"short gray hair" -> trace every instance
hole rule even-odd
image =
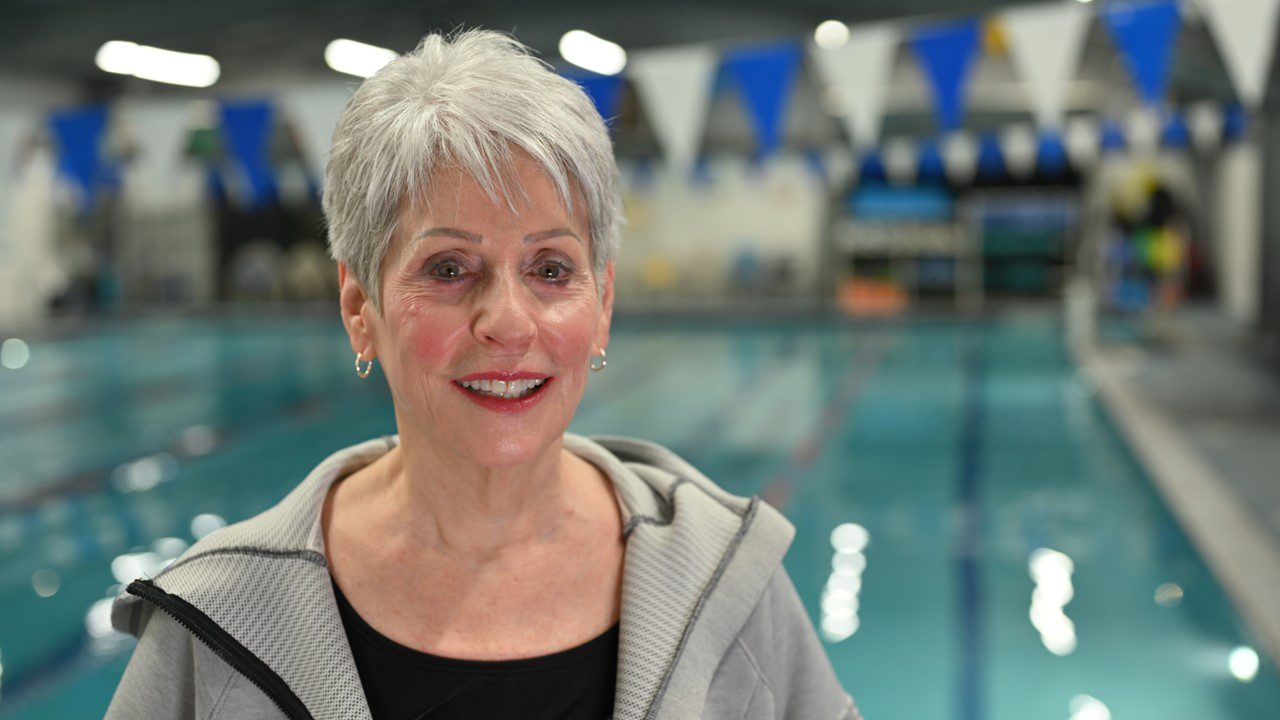
[[[380,267],[405,204],[418,202],[438,170],[454,166],[474,177],[490,198],[514,208],[511,174],[516,149],[524,152],[545,170],[565,207],[572,210],[574,192],[579,192],[586,203],[590,225],[590,249],[598,287],[607,263],[616,256],[623,224],[619,177],[609,132],[588,95],[577,83],[560,76],[513,37],[492,31],[466,30],[447,36],[434,33],[425,37],[413,51],[396,59],[361,84],[346,105],[336,125],[325,175],[323,207],[328,225],[330,256],[348,265],[380,312]],[[522,187],[515,190],[527,201]]]

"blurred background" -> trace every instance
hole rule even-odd
[[[0,719],[100,717],[133,647],[109,628],[109,601],[131,578],[155,572],[200,537],[271,506],[332,450],[395,430],[385,384],[357,380],[340,322],[319,197],[331,129],[355,85],[428,32],[475,26],[511,32],[588,91],[613,131],[629,222],[617,267],[616,319],[607,372],[595,375],[571,431],[642,436],[673,447],[731,492],[764,496],[799,528],[786,562],[840,677],[868,717],[974,720],[1280,718],[1280,205],[1264,202],[1280,188],[1280,82],[1272,69],[1280,0],[1010,3],[651,0],[641,3],[273,0],[206,2],[0,0]]]

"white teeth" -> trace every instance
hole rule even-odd
[[[459,383],[464,387],[479,394],[510,399],[520,398],[530,394],[544,383],[546,378],[535,380],[516,380],[512,381],[490,380],[466,381]]]

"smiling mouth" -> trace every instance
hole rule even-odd
[[[515,380],[511,381],[491,380],[455,381],[455,383],[469,392],[478,396],[509,400],[518,400],[537,394],[546,386],[550,378],[532,380]]]

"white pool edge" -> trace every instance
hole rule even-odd
[[[1113,354],[1094,348],[1075,348],[1072,353],[1078,366],[1092,370],[1098,383],[1098,392],[1103,404],[1172,511],[1225,590],[1273,663],[1280,664],[1280,550],[1253,514],[1241,502],[1217,470],[1200,455],[1177,428],[1124,384],[1124,363]]]

